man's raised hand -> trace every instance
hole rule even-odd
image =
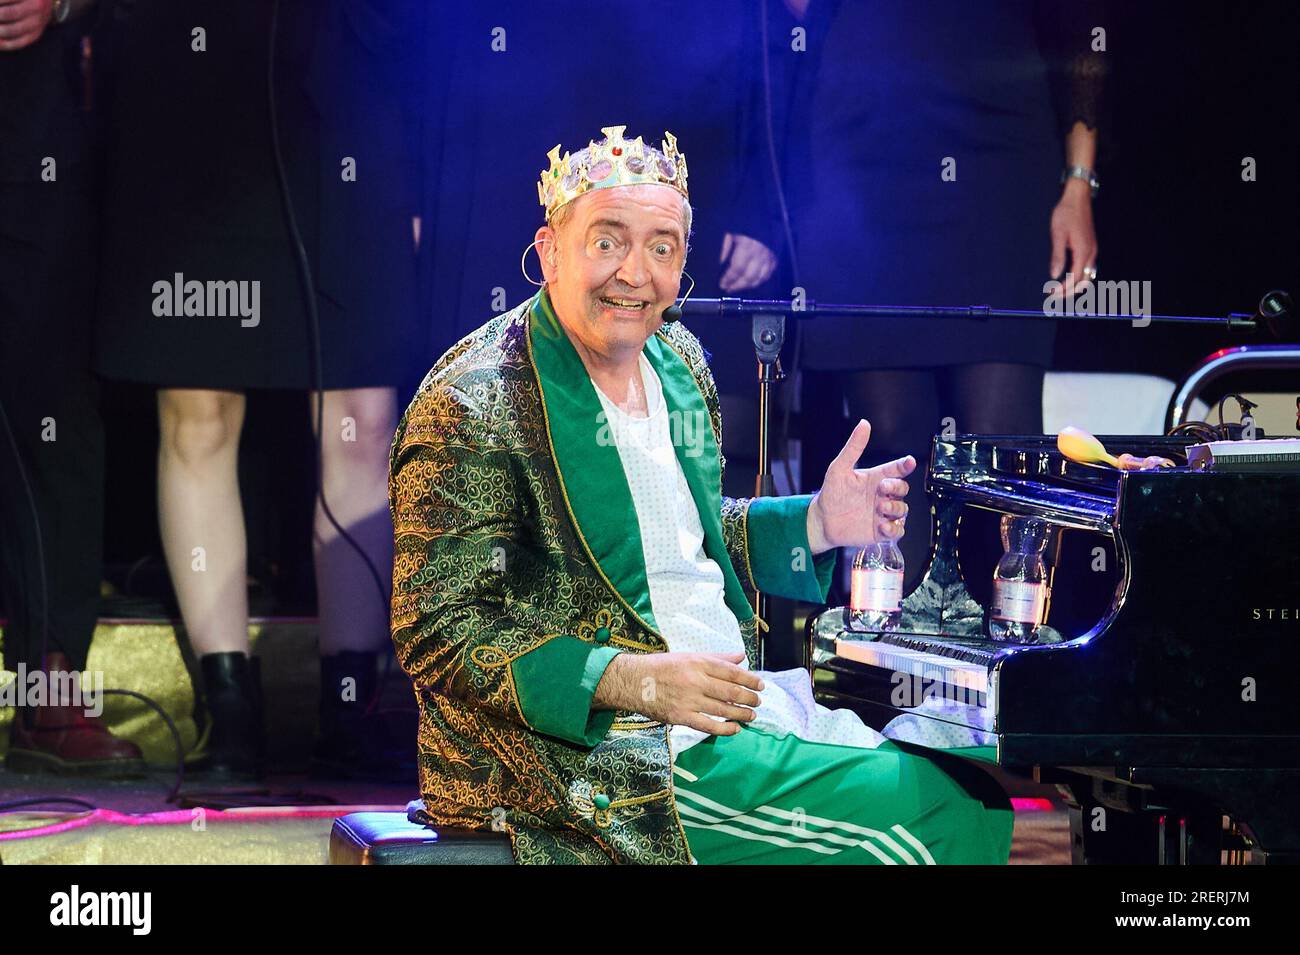
[[[916,460],[909,455],[872,468],[860,469],[856,465],[870,439],[870,423],[861,419],[841,451],[829,466],[821,489],[815,496],[808,512],[808,536],[814,555],[835,547],[862,546],[884,539],[897,539],[903,536],[907,506],[903,499],[908,492],[907,476],[916,469]]]

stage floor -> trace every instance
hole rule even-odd
[[[166,802],[175,773],[157,771],[147,779],[127,781],[75,781],[46,776],[0,773],[0,801],[53,797],[78,798],[99,807],[95,814],[55,803],[0,815],[0,860],[5,864],[326,864],[330,828],[335,817],[358,809],[399,811],[414,794],[413,786],[369,782],[313,780],[305,776],[275,776],[260,784],[218,786],[196,777],[185,781],[178,803]],[[41,833],[15,839],[18,830]],[[213,808],[242,803],[242,808]]]
[[[39,864],[327,864],[329,833],[335,816],[362,809],[400,811],[414,794],[410,786],[367,782],[314,780],[304,776],[276,776],[259,786],[212,786],[199,779],[187,780],[182,789],[183,808],[165,802],[174,775],[156,772],[150,779],[125,782],[71,781],[53,777],[0,773],[0,801],[58,796],[82,799],[100,808],[95,813],[54,805],[0,815],[0,860],[6,865]],[[1064,809],[1041,798],[1017,798],[1011,864],[1069,864],[1068,818]],[[186,796],[214,805],[224,801],[255,803],[235,810],[193,807]],[[15,838],[20,829],[33,835]]]
[[[278,618],[252,621],[249,635],[262,666],[271,765],[282,771],[259,786],[216,786],[197,775],[185,777],[180,804],[165,800],[174,782],[176,745],[165,725],[148,708],[129,698],[111,695],[104,700],[105,718],[113,732],[140,744],[153,771],[147,779],[118,782],[0,773],[0,804],[28,798],[75,797],[98,808],[93,814],[74,805],[49,804],[0,815],[0,860],[5,864],[74,863],[126,863],[325,864],[332,819],[358,809],[401,811],[416,794],[415,778],[400,784],[314,779],[290,771],[307,767],[314,733],[318,694],[315,620]],[[170,713],[187,751],[196,745],[193,687],[174,621],[104,618],[97,629],[89,669],[104,672],[106,685],[144,693]],[[1012,863],[1069,863],[1068,819],[1054,788],[1007,777],[1001,780],[1017,807]],[[385,684],[384,710],[412,711],[410,688],[398,672]],[[0,751],[7,743],[9,710],[0,708]],[[202,811],[183,797],[200,793],[205,797]],[[33,833],[16,838],[18,829]]]

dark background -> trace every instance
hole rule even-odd
[[[1102,144],[1099,166],[1104,186],[1095,204],[1101,277],[1150,280],[1156,313],[1223,315],[1236,311],[1252,312],[1261,294],[1274,287],[1296,291],[1300,260],[1297,256],[1297,112],[1296,5],[1281,3],[1206,3],[1140,2],[1110,5],[1108,43],[1112,58],[1106,93],[1109,137]],[[1185,327],[1107,328],[1080,325],[1060,330],[1054,363],[1058,369],[1111,369],[1180,377],[1192,363],[1220,346],[1264,339]],[[1242,182],[1240,165],[1246,155],[1257,159],[1257,182]]]
[[[576,148],[608,121],[657,138],[665,125],[678,134],[692,164],[692,187],[723,186],[727,197],[693,196],[700,236],[727,230],[770,229],[772,189],[765,170],[735,150],[755,148],[735,114],[713,140],[721,156],[683,132],[755,104],[718,102],[751,87],[760,0],[665,5],[658,20],[645,18],[646,4],[610,2],[601,5],[441,4],[428,32],[410,39],[423,48],[412,94],[421,105],[420,157],[425,199],[423,316],[431,335],[426,349],[411,349],[411,386],[442,350],[490,316],[486,288],[500,284],[512,305],[532,291],[518,272],[519,254],[541,220],[533,181],[555,141]],[[1216,315],[1253,310],[1261,294],[1274,287],[1297,291],[1296,9],[1291,3],[1112,3],[1106,18],[1109,71],[1099,168],[1104,187],[1095,204],[1102,278],[1150,281],[1155,312]],[[309,612],[313,601],[310,565],[311,451],[305,397],[296,392],[252,393],[240,459],[253,576],[264,588],[254,593],[253,611]],[[167,592],[155,517],[156,420],[151,389],[106,382],[103,393],[108,437],[106,554],[110,577],[123,597],[139,596],[142,609]],[[1177,379],[1198,359],[1221,346],[1268,339],[1207,328],[1065,325],[1058,336],[1055,368],[1144,372]],[[780,3],[769,0],[777,136],[784,128],[786,78],[800,66],[788,49],[789,15]],[[717,294],[707,257],[717,252],[697,245],[687,269],[707,273],[696,294]],[[511,54],[489,54],[490,25],[507,23]],[[705,339],[734,336],[743,354],[749,324],[737,321],[733,328],[710,328]],[[1242,157],[1257,160],[1257,182],[1241,181]],[[761,293],[789,288],[789,277],[780,273]]]

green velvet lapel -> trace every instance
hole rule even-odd
[[[529,309],[529,351],[537,375],[552,451],[567,507],[592,560],[615,593],[651,630],[658,633],[649,595],[642,541],[634,505],[616,446],[607,437],[602,406],[587,371],[555,314],[544,289],[535,297]],[[719,453],[702,393],[686,362],[658,335],[647,342],[644,353],[661,380],[675,440],[674,445],[705,532],[704,552],[723,570],[726,604],[742,622],[754,614],[727,554],[721,524],[721,482]]]
[[[592,560],[603,577],[621,599],[651,630],[658,633],[649,595],[642,542],[632,497],[616,447],[611,440],[598,440],[602,434],[608,435],[603,409],[587,371],[560,324],[544,290],[538,293],[529,309],[529,349],[538,380],[552,451],[566,505]]]

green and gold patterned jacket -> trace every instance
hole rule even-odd
[[[441,825],[507,831],[519,862],[689,863],[690,852],[673,797],[669,727],[634,713],[591,710],[593,690],[613,655],[666,651],[652,611],[637,517],[616,446],[609,438],[601,405],[583,365],[543,292],[461,340],[432,368],[399,424],[391,454],[390,500],[395,536],[392,630],[399,661],[413,682],[420,706],[419,754],[422,797],[431,816]],[[834,565],[834,552],[812,559],[806,535],[808,497],[723,499],[718,396],[699,341],[677,322],[650,338],[643,351],[662,381],[677,452],[705,531],[704,549],[725,575],[725,600],[738,619],[752,666],[756,663],[757,622],[747,594],[755,590],[821,603]]]

